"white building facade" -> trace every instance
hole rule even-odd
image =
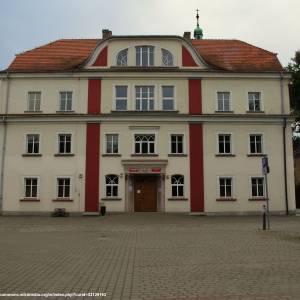
[[[18,55],[7,70],[0,72],[1,154],[1,209],[3,214],[50,213],[56,208],[65,208],[69,213],[98,214],[100,205],[105,205],[108,212],[135,212],[146,211],[215,214],[238,214],[259,213],[266,201],[266,183],[262,173],[261,158],[268,154],[270,169],[268,176],[269,201],[271,213],[295,212],[294,172],[290,123],[294,120],[290,115],[288,88],[289,76],[284,73],[276,55],[240,41],[208,40],[194,40],[177,36],[112,36],[110,32],[104,31],[103,40],[60,40]]]

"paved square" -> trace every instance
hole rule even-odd
[[[136,213],[134,214],[116,214],[103,217],[77,217],[61,218],[39,217],[0,217],[0,293],[70,293],[103,292],[108,294],[105,298],[93,297],[79,297],[75,299],[130,299],[137,300],[146,299],[253,300],[270,300],[300,299],[300,217],[275,217],[271,219],[272,230],[268,232],[260,231],[261,221],[259,217],[203,217],[180,214]],[[60,297],[48,299],[65,299]]]

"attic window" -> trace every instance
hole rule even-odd
[[[171,52],[165,49],[162,49],[162,65],[165,66],[173,66],[173,56]]]
[[[136,49],[136,66],[144,66],[142,67],[149,66],[153,66],[154,64],[154,47],[152,46],[137,46]]]
[[[117,66],[127,66],[127,59],[128,49],[124,49],[120,51],[117,55]]]

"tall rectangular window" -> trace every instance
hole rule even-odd
[[[26,153],[31,154],[38,154],[39,152],[40,137],[39,134],[27,134],[26,137]]]
[[[248,106],[249,111],[261,111],[261,93],[259,92],[249,92],[248,95]]]
[[[172,86],[163,86],[162,89],[162,106],[163,110],[174,110],[174,87]]]
[[[230,111],[230,92],[217,92],[217,111],[222,111],[227,112],[225,111]]]
[[[58,152],[61,154],[70,154],[71,152],[71,141],[72,135],[70,134],[59,134],[58,137]]]
[[[27,107],[28,111],[32,112],[36,112],[40,111],[41,107],[41,92],[28,92],[28,103]]]
[[[262,177],[252,177],[251,179],[252,197],[264,197],[264,178]]]
[[[251,133],[249,137],[250,141],[250,153],[253,154],[262,154],[263,150],[262,149],[262,135],[252,134]]]
[[[139,134],[135,135],[135,154],[154,154],[155,152],[155,136],[154,134],[138,135]]]
[[[70,198],[71,186],[71,179],[69,178],[57,178],[57,198]]]
[[[33,178],[29,177],[24,179],[24,197],[27,198],[37,198],[38,196],[38,178]]]
[[[136,86],[136,110],[145,111],[150,111],[154,110],[154,86]]]
[[[232,198],[232,178],[230,177],[221,177],[223,178],[219,178],[219,194],[220,198]]]
[[[175,135],[171,135],[171,153],[174,154],[183,154],[183,135],[173,134]]]
[[[136,49],[136,66],[144,66],[142,67],[153,66],[154,64],[154,47],[152,46],[137,46]]]
[[[230,154],[231,152],[231,135],[229,134],[219,134],[218,137],[218,146],[219,154]]]
[[[60,93],[60,97],[59,110],[62,111],[72,111],[72,101],[73,93],[70,91],[63,91],[61,92]]]
[[[117,154],[118,152],[118,134],[107,134],[106,137],[106,153],[109,154]]]
[[[116,86],[116,98],[115,100],[116,110],[118,110],[122,111],[127,110],[127,86]]]

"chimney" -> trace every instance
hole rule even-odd
[[[103,29],[102,32],[102,39],[104,39],[108,38],[112,36],[112,31],[111,31],[108,29]]]
[[[183,37],[186,39],[191,39],[191,32],[184,32]]]

